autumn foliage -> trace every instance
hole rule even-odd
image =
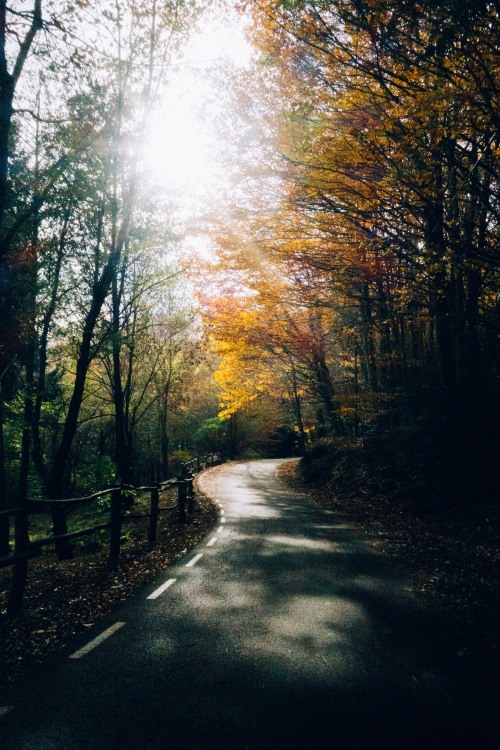
[[[222,360],[217,377],[223,391],[223,416],[285,383],[281,396],[292,406],[303,449],[320,436],[350,435],[371,440],[378,435],[411,435],[415,445],[426,440],[449,474],[447,493],[454,499],[498,490],[500,392],[499,210],[499,10],[496,2],[473,3],[359,0],[277,2],[264,0],[249,6],[253,21],[251,36],[260,53],[258,75],[232,87],[241,118],[233,137],[247,157],[232,195],[231,209],[215,230],[223,270],[241,273],[246,290],[221,302],[209,314],[216,350]]]

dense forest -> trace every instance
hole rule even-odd
[[[353,461],[362,453],[377,455],[388,470],[408,475],[406,491],[451,503],[490,499],[498,495],[500,455],[498,161],[499,8],[496,2],[392,2],[385,0],[326,2],[250,2],[253,23],[250,34],[259,52],[258,64],[244,80],[235,81],[230,97],[239,116],[233,144],[241,164],[224,220],[214,225],[222,275],[231,267],[234,287],[207,307],[220,364],[215,377],[223,389],[224,415],[237,414],[272,396],[287,404],[300,451],[312,464],[311,474],[333,463],[340,446],[351,445]]]
[[[187,253],[172,204],[149,177],[145,155],[150,121],[180,49],[203,11],[203,4],[178,0],[15,2],[0,3],[0,509],[23,505],[29,497],[63,498],[121,481],[128,483],[175,473],[177,463],[200,451],[222,451],[226,458],[301,454],[309,471],[326,470],[340,448],[383,455],[389,471],[401,469],[437,501],[469,502],[498,495],[500,439],[499,92],[499,3],[401,0],[262,0],[241,4],[255,56],[245,69],[221,69],[219,99],[231,117],[221,122],[226,187],[196,226],[211,252]],[[0,555],[9,551],[9,523],[5,516],[0,527]],[[54,505],[54,532],[65,529]]]

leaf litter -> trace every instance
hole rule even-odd
[[[31,667],[41,662],[47,655],[63,648],[74,636],[93,625],[117,604],[132,595],[141,585],[172,564],[198,543],[217,523],[218,511],[209,499],[197,492],[196,510],[190,522],[182,525],[172,514],[160,514],[156,547],[150,551],[147,542],[147,518],[124,526],[125,537],[119,564],[115,567],[110,565],[106,544],[97,549],[92,545],[77,550],[72,560],[58,561],[54,552],[48,547],[41,556],[29,561],[26,592],[21,613],[13,618],[7,618],[6,610],[11,578],[11,568],[0,570],[0,687],[17,679]],[[175,498],[175,490],[170,489],[162,495],[162,501],[169,505]]]

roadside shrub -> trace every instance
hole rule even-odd
[[[181,465],[186,462],[189,461],[195,457],[195,455],[193,452],[185,450],[177,450],[169,454],[169,470],[170,476],[178,476],[181,472]]]

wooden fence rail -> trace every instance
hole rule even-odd
[[[16,544],[14,554],[0,558],[0,569],[13,565],[13,574],[7,611],[8,615],[15,615],[21,607],[27,575],[27,563],[29,559],[40,555],[43,547],[51,545],[63,540],[69,541],[109,529],[109,559],[111,564],[117,564],[120,556],[122,529],[123,524],[140,519],[149,518],[147,537],[149,546],[154,547],[157,541],[157,531],[159,515],[165,512],[173,512],[177,509],[179,520],[185,524],[194,511],[194,474],[203,468],[216,465],[221,459],[220,454],[208,454],[181,465],[181,477],[152,485],[137,487],[124,484],[116,485],[84,497],[61,499],[29,498],[26,506],[0,511],[0,517],[14,516],[17,526],[20,518],[35,514],[49,513],[53,504],[62,504],[67,515],[83,504],[89,504],[106,496],[110,496],[110,520],[93,526],[64,534],[50,536],[23,544],[17,541],[21,535],[16,534]],[[150,492],[150,507],[148,513],[130,513],[124,500],[129,493],[136,494]],[[169,487],[177,487],[177,504],[160,508],[159,499],[160,493]]]

